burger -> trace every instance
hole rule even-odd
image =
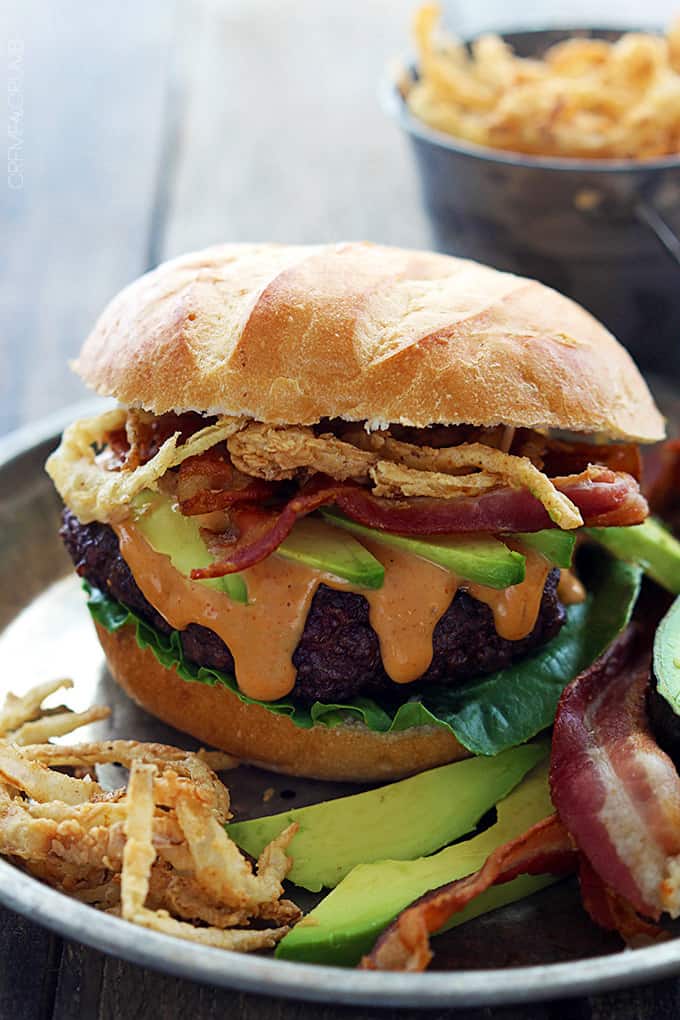
[[[246,761],[285,773],[352,781],[396,778],[473,754],[493,754],[526,741],[551,724],[561,689],[604,651],[628,622],[640,583],[638,562],[660,577],[669,569],[667,534],[651,525],[641,487],[639,445],[663,439],[664,422],[627,351],[581,307],[540,283],[440,254],[354,243],[318,246],[222,245],[170,261],[128,286],[108,304],[74,366],[89,387],[118,401],[116,408],[68,427],[46,467],[65,503],[61,536],[88,593],[88,602],[111,673],[132,699],[163,721]],[[583,568],[575,550],[594,543],[602,551]]]

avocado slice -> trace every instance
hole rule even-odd
[[[401,910],[429,890],[472,873],[479,869],[493,850],[524,832],[534,824],[553,812],[547,781],[548,761],[534,769],[498,806],[497,822],[477,836],[446,848],[433,856],[411,861],[389,860],[358,866],[313,910],[297,924],[278,946],[275,956],[285,959],[335,965],[354,966],[372,947],[379,935]],[[559,879],[552,875],[521,876],[506,884],[490,889],[472,902],[446,926],[453,927],[493,909],[522,898]],[[403,821],[405,827],[411,828],[411,819],[405,815]],[[440,800],[439,811],[445,802]]]
[[[566,531],[557,528],[553,529],[547,529],[531,533],[516,533],[512,537],[521,542],[523,546],[533,549],[539,553],[554,566],[566,569],[571,566],[576,540],[576,536],[573,531]]]
[[[677,598],[659,625],[655,635],[653,651],[653,670],[657,683],[657,691],[668,703],[676,715],[680,715],[680,598]]]
[[[327,521],[337,527],[345,529],[359,536],[401,549],[439,565],[467,580],[479,583],[492,588],[503,589],[521,582],[525,575],[525,558],[519,553],[511,550],[502,542],[490,536],[468,536],[417,538],[389,533],[358,524],[334,510],[321,509],[321,513]]]
[[[680,595],[680,543],[674,537],[657,519],[649,517],[642,524],[624,527],[592,527],[583,529],[586,534],[602,545],[616,558],[638,564],[649,577],[673,594]]]
[[[170,558],[172,565],[187,578],[192,570],[208,566],[214,561],[201,536],[196,519],[182,514],[168,496],[145,489],[133,502],[135,525],[154,549]],[[227,594],[235,601],[247,604],[248,598],[245,580],[238,574],[230,574],[222,577],[202,580],[197,583]]]
[[[291,533],[279,546],[276,551],[277,555],[302,563],[369,589],[381,588],[384,580],[384,567],[359,541],[320,520],[309,517],[297,522]]]
[[[374,790],[267,817],[228,825],[227,832],[238,846],[254,857],[258,857],[267,844],[292,822],[299,823],[299,830],[291,843],[290,854],[294,862],[287,879],[315,893],[325,887],[333,888],[357,865],[387,858],[409,860],[431,853],[472,830],[482,815],[510,791],[545,754],[545,746],[533,744],[512,749],[494,757],[478,757],[440,767]]]

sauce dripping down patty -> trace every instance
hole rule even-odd
[[[244,695],[269,702],[289,695],[295,684],[296,670],[291,659],[301,637],[314,595],[320,585],[361,594],[368,602],[371,625],[378,636],[385,670],[394,683],[405,684],[418,680],[432,661],[434,629],[461,587],[491,609],[498,634],[514,642],[530,634],[535,625],[550,564],[533,550],[525,551],[527,565],[525,581],[502,591],[461,580],[447,570],[404,551],[366,540],[367,549],[385,566],[385,584],[378,590],[366,590],[322,571],[273,555],[243,573],[250,599],[247,605],[235,602],[229,596],[184,577],[172,565],[168,557],[155,551],[131,521],[115,526],[121,553],[148,602],[178,631],[193,623],[209,628],[223,640],[233,654],[237,682]]]

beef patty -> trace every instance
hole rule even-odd
[[[297,674],[293,695],[305,703],[345,701],[359,694],[409,697],[417,690],[417,685],[395,685],[384,671],[377,634],[370,625],[368,601],[360,594],[335,590],[321,584],[314,596],[300,640],[292,658]],[[460,590],[433,630],[433,661],[418,682],[454,685],[475,676],[503,669],[546,643],[558,633],[565,620],[565,611],[557,596],[558,570],[552,570],[547,578],[536,625],[526,638],[512,642],[498,636],[490,608]],[[172,628],[144,597],[120,553],[116,533],[107,525],[99,523],[81,524],[75,515],[65,509],[60,533],[80,576],[127,607],[164,634]],[[199,624],[190,624],[180,635],[186,660],[233,675],[235,662],[227,646],[217,634]]]

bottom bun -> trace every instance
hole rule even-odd
[[[357,721],[330,727],[318,724],[309,729],[296,726],[286,716],[275,714],[257,704],[247,704],[228,688],[184,681],[176,672],[161,665],[149,648],[141,649],[137,643],[134,628],[129,624],[113,633],[97,625],[98,635],[113,675],[125,692],[141,706],[165,722],[207,744],[232,754],[245,762],[282,773],[320,779],[361,782],[395,779],[467,757],[469,753],[448,730],[437,726],[416,727],[396,733],[376,733]]]

